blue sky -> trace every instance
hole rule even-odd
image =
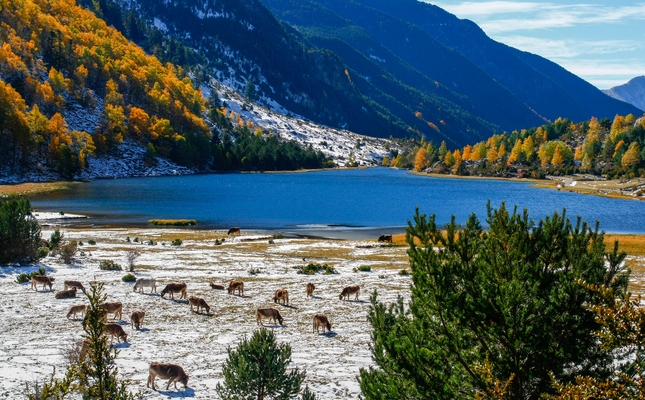
[[[633,77],[645,74],[645,3],[622,0],[592,0],[585,2],[571,0],[557,1],[495,1],[475,0],[471,1],[445,0],[438,2],[424,0],[447,10],[460,18],[473,20],[493,39],[511,46],[543,56],[557,63],[601,89],[606,89],[626,82]]]

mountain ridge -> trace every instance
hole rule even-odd
[[[641,110],[645,110],[645,76],[638,76],[633,78],[623,85],[619,85],[603,91],[607,95],[619,100],[624,101],[633,105]]]

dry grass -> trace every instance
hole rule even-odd
[[[0,185],[0,197],[4,196],[27,195],[33,195],[37,194],[69,189],[73,185],[81,184],[78,182],[47,182],[45,183],[25,183],[10,185]]]
[[[148,220],[148,224],[152,225],[161,226],[192,226],[197,225],[197,221],[193,219],[152,219]]]

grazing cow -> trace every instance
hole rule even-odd
[[[357,285],[355,286],[348,286],[343,289],[339,297],[340,301],[341,300],[346,296],[348,301],[350,296],[350,295],[355,294],[355,300],[358,300],[358,296],[360,291],[360,287]]]
[[[81,313],[83,316],[86,312],[86,305],[75,305],[71,307],[67,315],[68,320],[73,314],[74,319],[76,319],[76,315],[77,313]]]
[[[315,289],[315,285],[313,283],[309,282],[308,284],[307,282],[306,289],[307,297],[308,297],[312,296]]]
[[[105,302],[102,306],[105,311],[109,314],[114,314],[113,320],[117,320],[116,319],[118,315],[119,320],[122,320],[122,316],[123,306],[121,302]]]
[[[152,278],[140,278],[138,279],[137,279],[133,289],[133,291],[137,291],[138,288],[140,293],[144,293],[143,289],[144,287],[148,287],[152,288],[150,293],[156,293],[156,279]]]
[[[49,290],[52,290],[53,284],[50,278],[50,277],[42,275],[34,275],[36,276],[32,276],[31,283],[32,281],[31,288],[37,291],[37,285],[43,284],[43,290],[45,290],[45,286],[47,285],[49,286]]]
[[[224,290],[226,288],[222,285],[213,283],[214,282],[210,282],[210,285],[212,289],[220,290]]]
[[[104,308],[100,310],[99,310],[103,324],[107,324],[107,320],[108,312]],[[89,305],[88,307],[85,316],[82,322],[82,325],[83,329],[86,329],[89,313]]]
[[[143,322],[145,317],[145,311],[141,310],[137,310],[131,313],[131,323],[132,327],[138,330],[143,326]]]
[[[244,283],[240,281],[231,281],[229,284],[228,289],[227,287],[228,294],[231,294],[238,290],[238,295],[243,296],[244,288]]]
[[[158,375],[162,379],[169,379],[166,390],[169,390],[170,384],[174,382],[175,389],[177,389],[176,383],[179,382],[183,384],[186,389],[189,376],[184,371],[182,367],[175,364],[171,364],[152,362],[149,368],[149,375],[147,383],[148,388],[152,383],[152,389],[156,391],[155,384],[155,379]]]
[[[283,306],[284,305],[286,301],[287,306],[289,303],[289,298],[287,290],[282,289],[278,289],[277,291],[276,289],[273,299],[274,303],[279,303],[277,302],[282,301]]]
[[[279,321],[279,325],[283,325],[283,319],[280,313],[277,309],[271,308],[258,308],[256,312],[257,320],[257,325],[263,325],[262,320],[263,318],[272,319],[275,325]]]
[[[239,227],[232,227],[228,230],[228,234],[229,238],[239,236],[241,233],[241,231]]]
[[[76,287],[71,288],[73,289],[64,290],[60,291],[55,294],[55,298],[58,299],[76,298],[76,292],[77,291]]]
[[[174,293],[181,293],[180,299],[185,299],[187,296],[186,292],[187,288],[187,287],[186,283],[171,283],[166,285],[166,287],[162,290],[161,295],[162,298],[165,298],[165,294],[169,293],[172,299],[174,300]]]
[[[120,344],[122,339],[124,341],[122,342],[127,342],[127,335],[121,325],[113,323],[109,323],[105,325],[105,334],[112,337],[112,341],[115,336]]]
[[[314,328],[317,334],[319,331],[319,327],[323,326],[323,333],[325,333],[326,328],[327,332],[331,331],[331,325],[327,317],[323,314],[316,314],[313,318],[313,330]]]
[[[378,242],[387,242],[392,243],[392,235],[390,234],[382,234],[384,235],[380,235],[378,239]]]
[[[83,285],[80,281],[79,281],[68,280],[64,281],[64,289],[66,290],[73,287],[84,292],[85,292],[85,289]]]
[[[190,296],[188,300],[190,305],[191,311],[193,311],[193,306],[195,306],[197,310],[198,314],[200,312],[200,308],[205,309],[207,314],[210,313],[210,307],[207,303],[203,298],[196,297],[194,296]]]

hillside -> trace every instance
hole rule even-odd
[[[52,4],[42,0],[6,2],[0,10],[0,41],[0,182],[40,181],[64,178],[89,179],[100,177],[142,176],[192,173],[198,171],[227,170],[287,170],[349,164],[374,165],[386,154],[385,141],[375,141],[364,149],[354,148],[367,140],[353,134],[307,124],[308,128],[294,136],[294,127],[282,124],[291,118],[264,109],[261,119],[248,112],[247,101],[237,94],[227,110],[220,102],[217,92],[205,84],[198,88],[192,72],[148,55],[144,51],[90,11],[69,0]],[[192,50],[163,37],[154,42],[157,51],[169,49],[168,54],[183,54],[184,61],[201,59]],[[340,134],[336,148],[328,148],[321,137],[330,140]],[[210,94],[208,102],[201,90]]]
[[[639,76],[632,79],[628,82],[622,85],[620,85],[604,91],[603,92],[616,99],[629,103],[642,110],[645,110],[645,76]]]
[[[517,50],[492,40],[473,22],[460,19],[436,6],[414,0],[373,0],[368,1],[312,0],[304,1],[282,0],[266,0],[265,4],[281,19],[290,24],[319,47],[335,51],[339,48],[338,41],[345,43],[387,72],[418,89],[425,90],[421,78],[401,68],[402,64],[426,78],[444,85],[471,104],[467,110],[506,131],[540,125],[547,121],[553,121],[559,117],[566,117],[576,121],[587,120],[593,116],[601,118],[640,112],[634,107],[609,98],[593,86],[555,64],[538,56]],[[342,58],[357,69],[356,73],[368,75],[367,69]]]

